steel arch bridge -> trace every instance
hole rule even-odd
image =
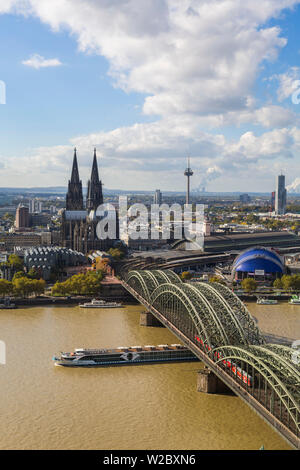
[[[286,346],[267,344],[266,340],[247,308],[229,288],[218,283],[185,283],[171,270],[134,270],[123,274],[122,284],[130,292],[152,313],[194,352],[217,376],[254,409],[295,447],[300,449],[300,360],[295,360],[295,350]]]

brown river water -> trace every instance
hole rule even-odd
[[[139,314],[144,308],[136,305],[118,309],[82,309],[72,306],[34,307],[0,311],[0,339],[6,343],[6,365],[0,365],[0,449],[148,449],[259,449],[263,444],[266,449],[290,449],[289,445],[243,402],[237,396],[208,395],[196,392],[197,371],[202,363],[188,363],[102,368],[73,369],[53,366],[52,356],[62,351],[71,351],[78,347],[102,348],[135,345],[177,343],[177,339],[165,328],[140,327]],[[258,320],[262,330],[296,339],[300,337],[300,306],[291,306],[285,303],[275,306],[247,305],[251,312]]]

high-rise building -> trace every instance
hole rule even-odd
[[[18,205],[16,212],[15,227],[18,229],[28,228],[29,226],[29,208],[21,204]]]
[[[270,205],[271,212],[273,212],[275,209],[275,192],[274,190],[271,194]]]
[[[241,194],[239,197],[240,202],[245,203],[245,204],[251,202],[251,197],[247,194]]]
[[[286,208],[286,195],[285,180],[285,176],[283,175],[279,175],[277,179],[276,191],[275,198],[275,212],[277,215],[281,215],[285,214]]]
[[[162,201],[162,195],[160,190],[158,188],[155,192],[154,197],[154,204],[156,204],[161,205]]]
[[[41,213],[42,211],[42,202],[37,200],[38,199],[30,199],[29,202],[29,213],[32,214],[37,213]]]

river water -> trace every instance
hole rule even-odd
[[[244,403],[236,396],[207,395],[196,392],[197,370],[201,367],[200,363],[190,363],[85,369],[54,367],[51,357],[56,353],[81,347],[100,348],[136,345],[178,343],[177,339],[165,328],[149,328],[139,326],[139,314],[144,308],[137,305],[118,309],[82,309],[72,306],[39,307],[0,311],[0,339],[6,342],[6,365],[0,365],[0,449],[220,449],[259,449],[263,443],[265,449],[290,449],[289,445]],[[285,336],[300,337],[300,307],[283,304],[276,306],[261,306],[249,304],[249,308],[264,330]]]

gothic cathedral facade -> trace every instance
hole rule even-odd
[[[95,250],[106,250],[112,246],[114,240],[100,240],[97,236],[96,229],[98,221],[96,211],[99,205],[103,204],[102,182],[99,178],[96,150],[94,148],[94,155],[90,180],[88,182],[86,198],[86,204],[84,204],[82,185],[79,175],[76,147],[75,147],[71,177],[68,184],[68,189],[66,197],[66,209],[62,211],[61,230],[61,246],[75,250],[86,254]]]

